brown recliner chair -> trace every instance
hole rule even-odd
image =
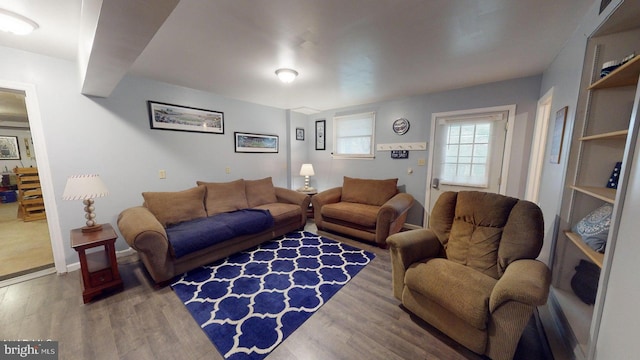
[[[549,292],[550,272],[545,264],[535,259],[541,250],[544,230],[542,213],[538,206],[530,202],[497,194],[473,192],[446,192],[439,197],[432,211],[429,228],[398,233],[388,237],[387,242],[390,247],[394,296],[402,301],[404,307],[472,351],[496,359],[511,359],[523,331],[537,306],[545,304]]]

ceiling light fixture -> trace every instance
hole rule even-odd
[[[275,71],[276,74],[280,80],[284,83],[290,83],[298,76],[298,72],[292,69],[286,68],[280,68]]]
[[[0,9],[0,30],[18,35],[26,35],[30,33],[39,27],[37,23],[28,18],[10,11],[4,9]]]

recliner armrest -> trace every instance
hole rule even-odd
[[[489,301],[489,310],[492,313],[504,303],[508,301],[514,301],[535,306],[544,305],[547,300],[551,279],[550,271],[546,265],[538,260],[528,259],[523,259],[512,262],[506,269],[504,273],[497,283],[492,291]]]
[[[406,271],[410,265],[423,259],[438,257],[443,247],[434,233],[428,229],[418,229],[397,233],[390,236],[386,239],[386,243],[389,245],[392,265],[392,279],[394,296],[401,301],[404,284],[404,277]]]

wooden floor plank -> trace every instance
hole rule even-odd
[[[141,263],[126,258],[119,266],[125,290],[104,296],[88,304],[82,302],[80,278],[77,271],[62,276],[52,275],[0,288],[0,339],[48,339],[60,341],[60,359],[215,359],[222,360],[221,355],[170,288],[154,289]],[[375,253],[377,257],[360,272],[266,358],[267,360],[286,359],[296,360],[367,359],[482,359],[406,311],[392,295],[390,260],[388,250],[336,236],[338,240]],[[528,331],[516,355],[518,360],[541,359],[540,344],[535,331]]]

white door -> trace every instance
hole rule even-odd
[[[471,190],[505,194],[506,186],[506,173],[510,143],[509,119],[513,117],[515,112],[515,106],[492,108],[433,114],[432,119],[432,136],[430,144],[431,162],[431,167],[427,185],[427,198],[428,209],[425,215],[427,221],[433,206],[441,193],[447,191],[454,191]]]

